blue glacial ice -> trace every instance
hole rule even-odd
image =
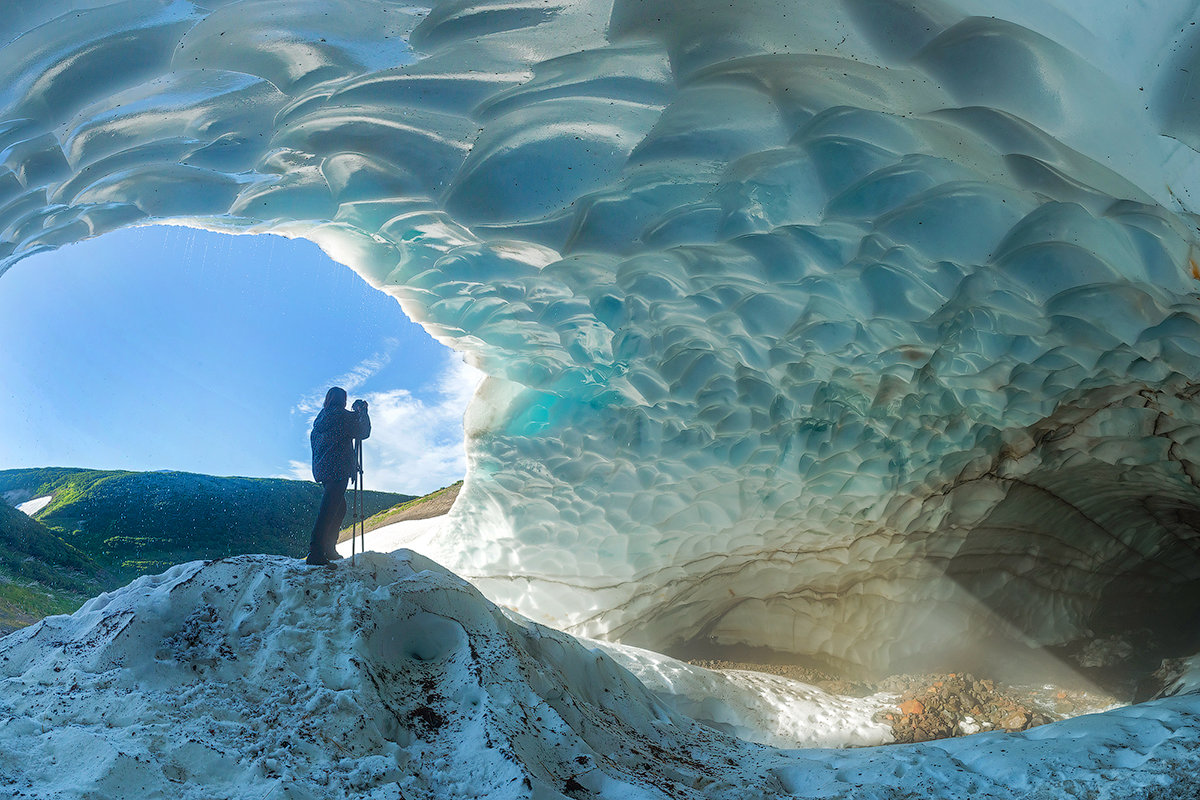
[[[452,0],[422,7],[383,0],[50,0],[8,8],[0,20],[0,270],[31,254],[123,227],[167,221],[224,231],[307,237],[400,302],[407,313],[489,375],[466,414],[470,475],[434,556],[499,602],[572,632],[652,646],[753,646],[873,671],[923,663],[981,642],[1063,646],[1143,628],[1165,642],[1200,614],[1200,383],[1200,238],[1200,100],[1190,78],[1200,67],[1200,2],[1059,0],[719,0]]]

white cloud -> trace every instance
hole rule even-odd
[[[435,390],[428,402],[403,389],[363,394],[370,406],[373,433],[364,444],[364,483],[367,489],[392,491],[420,495],[457,481],[465,475],[466,467],[463,437],[463,416],[467,404],[483,374],[462,362],[460,355],[450,354],[435,383]],[[310,464],[292,460],[288,477],[311,481]]]
[[[340,386],[350,393],[354,392],[391,362],[393,353],[400,343],[397,339],[390,338],[384,341],[385,349],[369,357],[346,373],[330,381],[329,386]],[[299,401],[293,412],[314,415],[322,408],[326,390],[322,390],[318,393],[307,395]]]

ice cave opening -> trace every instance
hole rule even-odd
[[[147,471],[164,470],[206,474],[311,479],[308,434],[326,388],[337,383],[369,401],[386,424],[365,454],[374,489],[419,496],[460,480],[465,470],[461,416],[477,378],[454,352],[440,345],[404,316],[397,303],[307,241],[266,235],[237,236],[178,226],[151,225],[123,229],[25,259],[5,274],[0,303],[0,339],[22,344],[0,354],[0,370],[10,391],[0,397],[0,417],[10,421],[0,446],[0,462],[7,468],[75,465],[91,469]]]
[[[964,660],[1062,662],[1127,687],[1168,660],[1200,651],[1200,416],[1195,399],[1200,356],[1197,118],[1191,84],[1180,75],[1196,60],[1196,4],[1178,0],[1137,16],[1120,4],[994,2],[700,2],[452,0],[425,8],[387,2],[64,1],[24,7],[3,21],[0,250],[5,266],[34,252],[148,220],[307,237],[401,303],[406,313],[488,375],[466,414],[469,477],[446,527],[428,554],[501,603],[563,630],[671,651],[804,659],[852,674],[946,667]]]

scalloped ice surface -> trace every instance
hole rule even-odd
[[[449,0],[426,8],[382,0],[60,0],[18,4],[0,17],[0,257],[3,263],[124,226],[170,221],[222,230],[306,236],[401,302],[408,314],[489,374],[467,413],[470,473],[447,527],[428,552],[499,602],[572,632],[657,647],[760,647],[870,671],[924,664],[991,643],[998,651],[1060,645],[1147,628],[1163,654],[1183,655],[1200,611],[1200,413],[1193,398],[1200,365],[1196,233],[1200,99],[1187,74],[1200,67],[1197,2],[989,1],[797,0]]]

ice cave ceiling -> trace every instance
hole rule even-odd
[[[49,0],[10,4],[0,18],[0,254],[4,268],[27,255],[126,226],[168,220],[222,230],[306,236],[400,301],[407,313],[491,375],[468,411],[470,474],[448,530],[430,555],[473,580],[494,599],[571,631],[660,646],[751,645],[874,670],[918,662],[973,644],[1052,646],[1135,632],[1162,654],[1190,645],[1200,614],[1200,333],[1198,221],[1200,194],[1199,0],[976,0],[453,0],[425,8],[387,0]]]

